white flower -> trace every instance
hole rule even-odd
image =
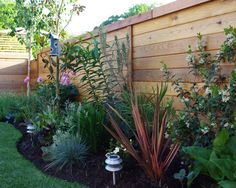
[[[228,102],[230,99],[230,94],[228,88],[227,90],[223,90],[219,91],[219,93],[222,97],[222,102]]]
[[[236,37],[232,34],[231,33],[226,36],[227,38],[226,44],[229,46],[232,46],[234,42],[236,39]]]
[[[199,63],[200,64],[205,64],[205,59],[204,58],[200,58]]]
[[[164,136],[167,140],[169,138],[169,134],[166,132],[165,131]]]
[[[51,12],[50,11],[48,8],[44,7],[42,11],[42,14],[47,15]]]
[[[188,121],[185,123],[186,125],[188,129],[190,127],[190,123]]]
[[[229,126],[229,123],[227,122],[222,126],[226,128]]]
[[[216,123],[214,122],[212,122],[211,125],[212,127],[216,127]]]
[[[205,90],[205,95],[212,94],[212,92],[210,88],[208,86]]]
[[[195,58],[192,54],[188,54],[190,55],[187,55],[186,60],[189,64],[191,64],[195,63]]]
[[[160,69],[161,72],[164,72],[165,70],[164,66],[163,68],[162,66]]]
[[[205,127],[201,129],[202,133],[205,134],[209,132],[209,131],[208,127]]]
[[[182,96],[181,102],[183,103],[185,103],[189,102],[189,98],[183,97]]]
[[[117,146],[113,152],[115,154],[117,154],[120,150],[119,146],[118,148]]]

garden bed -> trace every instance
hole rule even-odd
[[[113,187],[112,182],[112,174],[106,171],[104,163],[105,159],[105,154],[101,154],[97,155],[90,154],[85,163],[84,166],[74,166],[71,171],[68,167],[61,171],[57,171],[56,169],[45,170],[48,163],[42,159],[42,150],[38,147],[32,145],[32,139],[30,135],[26,133],[26,129],[22,124],[18,124],[14,126],[21,132],[23,136],[17,143],[17,148],[20,153],[27,159],[31,161],[36,167],[45,173],[49,175],[53,176],[72,182],[78,182],[85,185],[89,187]],[[117,173],[117,185],[114,187],[133,187],[137,188],[152,187],[159,187],[151,182],[146,176],[141,168],[133,161],[124,166],[123,170]],[[180,183],[169,175],[164,184],[165,187],[178,188],[180,187]],[[173,174],[173,171],[177,168],[173,165],[179,165],[173,162],[172,166],[167,174]]]

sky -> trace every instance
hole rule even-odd
[[[99,25],[109,17],[113,15],[117,15],[121,14],[125,12],[134,5],[142,3],[151,4],[155,3],[156,4],[165,4],[173,1],[175,0],[79,0],[79,4],[86,6],[86,9],[78,16],[74,17],[71,23],[67,28],[68,34],[77,35],[87,32],[85,31],[92,31],[95,26]]]

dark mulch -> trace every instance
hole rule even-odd
[[[49,175],[53,176],[72,182],[77,182],[92,188],[107,188],[111,187],[124,188],[153,188],[159,186],[150,182],[150,181],[146,176],[143,171],[134,161],[129,163],[125,164],[122,170],[116,174],[117,183],[116,187],[112,185],[112,174],[106,171],[104,163],[105,158],[105,154],[94,155],[90,155],[86,160],[84,166],[74,166],[70,171],[68,167],[61,171],[57,172],[56,169],[45,170],[48,163],[42,159],[42,151],[40,147],[32,144],[32,140],[35,140],[28,134],[26,134],[26,128],[22,124],[18,124],[14,126],[19,130],[20,130],[23,135],[21,139],[17,143],[17,148],[20,153],[27,159],[31,161],[36,167],[44,172]],[[173,178],[173,173],[177,172],[180,168],[179,160],[175,160],[173,164],[170,166],[169,170],[165,176],[169,178],[165,178],[162,184],[162,187],[177,188],[182,188],[178,181]],[[40,136],[39,134],[34,137]]]

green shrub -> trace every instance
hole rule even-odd
[[[202,35],[198,34],[197,56],[195,55],[189,46],[188,54],[186,59],[190,67],[190,72],[195,76],[198,81],[204,84],[200,84],[194,81],[189,88],[184,87],[180,78],[177,77],[166,70],[166,66],[162,67],[167,79],[173,80],[173,86],[184,106],[183,112],[179,114],[179,118],[170,126],[170,132],[173,138],[181,141],[183,146],[190,146],[194,145],[199,146],[211,146],[211,144],[216,135],[224,128],[228,129],[231,134],[234,134],[236,127],[236,123],[235,119],[236,115],[236,71],[232,68],[230,76],[226,76],[222,70],[222,63],[232,63],[236,64],[236,29],[231,27],[225,30],[226,39],[217,55],[213,56],[206,50],[206,46]]]
[[[56,90],[55,83],[51,82],[47,83],[43,83],[38,85],[36,90],[35,93],[43,99],[41,100],[51,101],[55,99],[56,95]],[[65,102],[68,101],[72,102],[76,100],[76,97],[79,95],[78,90],[76,86],[72,84],[71,84],[67,86],[65,85],[60,85],[60,102],[61,106],[64,106]]]
[[[79,138],[71,135],[67,133],[57,132],[57,133],[53,138],[53,144],[50,146],[46,147],[42,147],[44,160],[49,161],[51,162],[47,165],[47,169],[53,168],[57,168],[57,170],[62,170],[65,166],[69,166],[70,169],[72,169],[72,166],[76,164],[83,164],[84,161],[88,152],[88,148],[86,144]]]

